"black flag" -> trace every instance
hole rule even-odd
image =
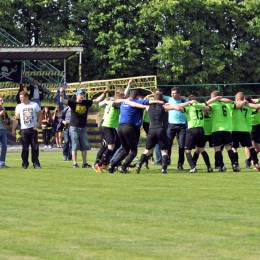
[[[0,82],[13,82],[20,83],[22,78],[22,63],[20,62],[13,62],[9,63],[0,63]]]

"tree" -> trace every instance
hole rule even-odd
[[[159,2],[155,0],[151,0],[148,5],[149,11],[149,20],[157,22],[156,31],[160,36],[161,42],[158,43],[157,52],[152,59],[158,60],[158,72],[159,80],[166,83],[173,82],[176,84],[187,84],[237,82],[243,79],[240,72],[249,66],[241,62],[249,49],[250,49],[246,35],[245,29],[254,15],[249,16],[245,14],[252,11],[257,17],[259,8],[257,1],[252,1],[238,2],[226,0],[221,1],[209,0],[201,0],[193,1],[189,0],[169,1],[164,0]],[[255,38],[255,31],[251,37]]]
[[[147,0],[109,0],[58,0],[22,1],[18,0],[2,1],[1,17],[2,27],[6,28],[11,34],[25,44],[84,44],[83,63],[83,80],[93,80],[117,78],[144,75],[158,75],[158,84],[190,84],[256,82],[260,81],[260,50],[259,46],[260,18],[260,0],[239,0],[235,1],[225,0]],[[71,57],[67,65],[68,81],[78,81],[78,57]],[[224,88],[227,94],[242,87],[237,85],[232,88]],[[197,95],[201,93],[201,88],[193,88]],[[63,69],[60,63],[53,61],[56,67]]]
[[[156,44],[150,36],[150,28],[148,24],[143,23],[140,17],[140,9],[142,5],[142,1],[119,1],[115,0],[111,1],[101,1],[96,0],[92,1],[81,1],[80,6],[74,6],[73,22],[77,29],[79,34],[84,35],[84,42],[86,49],[84,53],[85,57],[85,68],[84,75],[88,80],[93,79],[115,78],[156,74],[156,66],[155,62],[150,62],[150,57],[155,50],[154,45]],[[76,22],[81,20],[81,24]]]

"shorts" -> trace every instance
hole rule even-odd
[[[146,134],[147,136],[148,134],[150,125],[151,124],[147,122],[143,122],[143,128]]]
[[[233,143],[232,147],[237,148],[239,148],[239,143],[240,143],[242,147],[250,147],[252,146],[251,137],[249,132],[241,132],[235,131],[233,132],[232,133],[232,139]]]
[[[260,143],[260,124],[257,125],[253,126],[252,125],[251,140],[254,141],[256,143]]]
[[[196,147],[200,148],[204,148],[205,146],[205,140],[204,129],[201,127],[195,127],[197,128],[192,128],[187,130],[186,135],[185,146],[185,150],[191,150],[195,148]]]
[[[149,131],[147,138],[146,143],[145,149],[150,150],[155,147],[156,144],[158,143],[160,150],[168,150],[168,141],[165,129],[163,128],[150,128]]]
[[[212,142],[212,134],[208,135],[205,135],[205,144],[204,147],[208,141],[209,147],[213,147]]]
[[[217,131],[219,132],[214,132],[212,135],[212,143],[213,147],[221,146],[232,145],[232,136],[231,132],[225,131]]]
[[[118,139],[118,135],[117,132],[115,128],[105,127],[104,126],[101,128],[102,136],[102,137],[105,141],[107,145],[110,145],[115,144],[116,140]]]
[[[76,151],[78,150],[83,151],[90,150],[91,148],[90,144],[88,140],[88,136],[85,128],[75,127],[70,125],[69,132],[71,138],[72,146],[72,151]]]

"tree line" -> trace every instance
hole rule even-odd
[[[82,80],[95,80],[147,75],[157,75],[159,84],[175,85],[182,84],[202,84],[255,83],[260,82],[260,50],[259,46],[260,34],[260,0],[159,0],[55,0],[22,1],[18,0],[0,0],[1,5],[0,16],[1,27],[26,45],[56,44],[84,44],[82,75]],[[78,57],[71,57],[67,65],[67,78],[69,82],[78,81]],[[241,89],[254,94],[260,94],[258,85],[241,86],[237,85],[224,89],[227,95]],[[188,91],[201,95],[207,88],[195,87]],[[56,61],[51,61],[54,65],[62,70],[64,66]]]

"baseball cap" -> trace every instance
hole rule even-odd
[[[64,82],[63,85],[68,85],[68,83],[66,82]]]
[[[76,95],[77,95],[85,92],[81,89],[80,89],[76,91]]]

